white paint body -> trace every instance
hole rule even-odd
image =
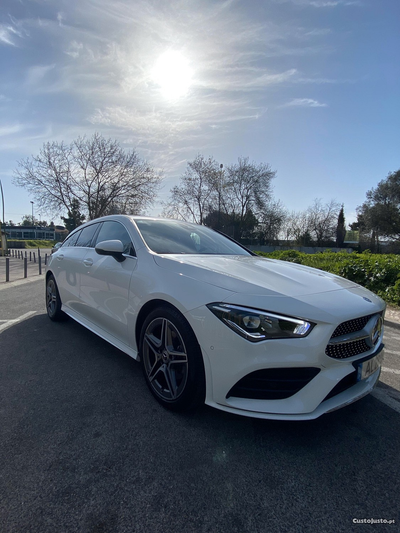
[[[336,327],[343,322],[375,313],[384,313],[385,303],[369,291],[345,279],[314,269],[290,263],[248,255],[186,255],[156,254],[147,247],[135,223],[135,217],[117,215],[91,221],[97,223],[109,220],[117,221],[123,225],[131,238],[136,257],[126,256],[123,262],[116,261],[114,257],[98,254],[93,247],[63,246],[50,257],[46,272],[54,275],[59,290],[63,311],[89,329],[134,358],[138,358],[138,334],[136,320],[143,306],[153,301],[166,302],[179,310],[189,323],[199,343],[203,357],[206,377],[206,404],[234,413],[259,418],[294,419],[312,419],[350,403],[369,393],[378,381],[379,371],[329,399],[322,401],[338,383],[355,369],[354,363],[382,350],[382,336],[371,350],[360,355],[343,359],[335,359],[326,355],[325,349]],[[271,339],[256,343],[250,342],[230,329],[205,306],[214,302],[223,302],[276,313],[309,321],[316,325],[306,338]],[[228,392],[242,378],[252,372],[265,368],[315,367],[321,371],[296,394],[284,399],[273,400],[227,397]]]

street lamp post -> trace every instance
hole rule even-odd
[[[34,230],[34,202],[32,201],[29,202],[32,204],[32,222],[33,234],[33,238],[36,238],[36,234]]]
[[[3,256],[7,255],[7,244],[6,233],[4,229],[2,232],[1,225],[2,221],[5,226],[5,215],[4,200],[4,196],[1,179],[0,181],[0,190],[2,198],[2,220],[0,220],[0,236],[1,248],[1,252]]]
[[[2,197],[2,221],[4,225],[5,223],[5,218],[4,195],[2,185],[1,179],[0,181],[0,189]]]
[[[220,175],[218,191],[218,228],[220,231],[221,219],[221,199],[223,184],[223,164],[220,164]]]

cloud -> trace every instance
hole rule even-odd
[[[58,24],[61,28],[63,26],[63,22],[65,18],[65,16],[63,12],[58,12],[57,14],[57,18]]]
[[[294,99],[280,107],[327,107],[327,104],[323,103],[321,103],[313,99],[303,98],[296,98],[298,99]]]
[[[64,52],[68,55],[75,59],[78,58],[84,47],[82,42],[78,42],[74,40],[70,43],[68,49]]]
[[[303,84],[329,85],[330,84],[350,84],[355,83],[355,80],[347,79],[343,79],[321,78],[313,78],[299,77],[296,79],[296,83]]]
[[[42,101],[41,95],[52,93],[49,102],[66,102],[45,114],[53,125],[53,134],[73,138],[85,131],[89,134],[96,128],[123,141],[128,138],[155,164],[171,169],[191,151],[214,150],[227,143],[227,139],[253,122],[268,120],[267,108],[276,107],[277,87],[285,91],[284,101],[293,95],[287,91],[300,84],[329,84],[337,81],[325,78],[325,70],[309,69],[313,55],[326,54],[330,29],[305,20],[275,17],[269,2],[256,11],[235,0],[216,2],[209,0],[199,3],[192,0],[112,0],[90,0],[90,10],[85,2],[66,2],[62,8],[47,3],[46,11],[38,8],[37,14],[12,27],[23,31],[27,28],[31,31],[30,45],[40,59],[27,65],[23,97],[29,105],[35,97]],[[158,58],[168,51],[177,51],[186,59],[194,75],[186,96],[173,103],[166,102],[151,75]],[[293,99],[287,106],[327,107],[315,100]],[[304,55],[312,58],[305,63]]]
[[[251,88],[264,88],[270,85],[280,84],[292,79],[295,74],[297,73],[297,69],[291,69],[281,73],[273,74],[265,73],[257,76],[249,82],[242,82],[244,89]]]
[[[4,153],[16,151],[21,155],[21,145],[25,148],[28,153],[33,146],[38,149],[42,142],[49,139],[54,134],[50,124],[38,124],[28,123],[24,124],[18,123],[16,124],[11,124],[0,128],[0,151]]]
[[[42,65],[34,66],[30,67],[27,73],[26,79],[26,83],[30,86],[37,86],[41,84],[50,71],[52,71],[55,67],[55,63],[50,65]]]
[[[308,31],[306,30],[303,36],[308,38],[311,37],[319,37],[331,34],[332,32],[333,31],[329,28],[317,28]]]
[[[362,0],[275,0],[275,2],[280,3],[288,3],[288,2],[304,7],[327,8],[332,8],[340,6],[346,6],[344,7],[353,6],[359,6],[363,5]]]
[[[16,36],[21,38],[21,33],[18,31],[12,26],[8,25],[0,25],[0,42],[7,45],[16,46],[15,39]]]
[[[20,124],[15,124],[13,125],[8,125],[0,127],[0,137],[8,136],[17,133],[21,132],[23,128]]]

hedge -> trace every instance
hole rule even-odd
[[[368,251],[362,253],[330,252],[328,251],[315,254],[309,254],[293,250],[287,251],[276,251],[269,253],[257,252],[260,256],[287,261],[309,266],[341,276],[357,283],[363,286],[382,297],[386,302],[392,305],[400,306],[400,256],[392,254],[373,254]]]

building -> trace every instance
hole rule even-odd
[[[46,227],[32,226],[5,226],[5,230],[8,240],[37,240],[41,239],[46,240],[63,240],[66,236],[59,237],[61,231],[57,232],[55,226]]]

